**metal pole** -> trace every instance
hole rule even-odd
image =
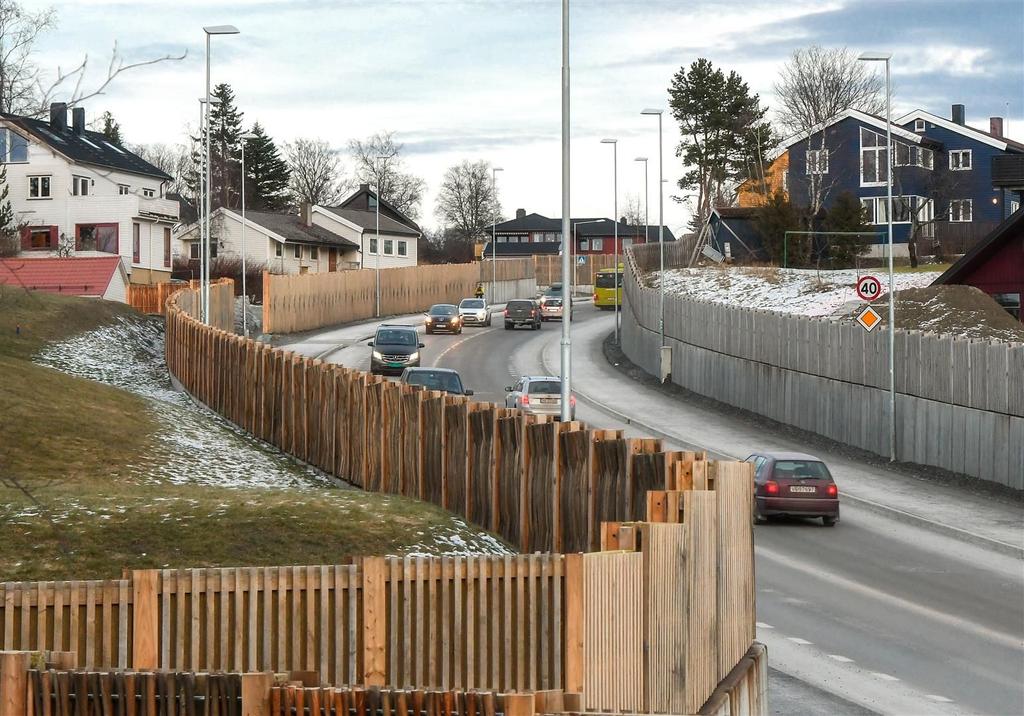
[[[570,248],[567,244],[572,240],[572,228],[570,224],[570,69],[569,42],[569,0],[562,0],[562,45],[561,106],[562,233],[562,245],[563,315],[567,306],[571,313],[572,280]],[[570,330],[571,320],[562,320],[561,327],[561,418],[565,422],[571,419],[571,335]]]
[[[204,148],[205,144],[204,131],[204,114],[205,100],[199,99],[200,108],[198,130],[198,137],[200,144],[198,175],[198,190],[196,206],[199,232],[200,274],[200,320],[203,320],[202,293],[203,280],[205,275],[206,259],[205,245],[206,239],[204,219],[205,173]]]
[[[497,213],[496,209],[492,213],[492,272],[491,303],[494,303],[493,298],[495,293],[496,275],[496,221]],[[496,185],[496,170],[492,167],[492,199],[495,195]]]
[[[204,213],[205,231],[206,240],[204,248],[205,270],[202,280],[202,313],[204,323],[210,324],[209,309],[210,248],[211,239],[210,232],[210,189],[211,185],[210,162],[210,99],[211,95],[210,82],[211,69],[210,64],[211,35],[206,32],[206,78],[204,111],[205,119],[205,142],[204,153],[205,161],[204,174],[206,178],[206,184],[203,199],[205,209]]]
[[[603,139],[601,143],[607,143],[613,146],[613,217],[614,224],[613,265],[614,287],[613,299],[614,321],[614,336],[616,344],[620,343],[619,330],[619,284],[618,261],[619,251],[617,196],[617,139]]]
[[[242,283],[242,296],[243,298],[242,309],[243,336],[248,337],[247,322],[247,303],[246,280],[246,230],[245,207],[245,147],[246,141],[243,137],[241,140],[241,210],[242,224],[241,231],[242,275],[241,279]]]
[[[892,177],[891,106],[890,60],[885,59],[886,85],[887,191],[888,268],[889,278],[888,324],[889,370],[890,387],[889,404],[890,432],[889,436],[890,462],[896,461],[895,390],[895,325],[894,300],[893,220]]]
[[[663,230],[664,226],[663,213],[663,197],[664,193],[663,180],[662,121],[662,114],[658,113],[658,125],[659,179],[659,230],[660,264],[661,277],[659,281],[660,309],[659,327],[661,346],[665,346],[665,328],[664,324],[665,318],[665,263]]]
[[[378,185],[376,189],[376,198],[375,202],[376,214],[376,249],[375,253],[376,301],[376,315],[379,319],[381,315],[381,298],[380,275],[380,260],[381,246],[379,230],[379,218],[380,214],[379,209],[380,204],[379,175],[378,176]]]

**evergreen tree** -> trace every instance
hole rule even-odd
[[[6,180],[6,164],[0,164],[0,257],[16,255],[21,247],[20,240],[12,206],[9,196],[9,186]]]
[[[211,96],[220,101],[210,106],[210,140],[211,210],[221,207],[236,208],[240,206],[240,137],[242,133],[242,114],[235,105],[235,95],[229,84],[221,83],[214,88]]]
[[[268,136],[258,121],[252,128],[251,132],[255,137],[248,140],[245,147],[246,193],[246,202],[247,208],[272,211],[283,210],[288,206],[290,173],[288,165],[282,157],[272,138]]]
[[[801,230],[801,215],[790,202],[784,193],[778,192],[769,198],[765,205],[758,208],[755,218],[755,225],[762,238],[764,246],[771,260],[776,264],[790,267],[807,265],[810,254],[810,242],[803,236],[786,238],[786,232]]]
[[[833,268],[849,268],[853,266],[856,259],[866,253],[871,243],[872,237],[866,220],[865,211],[858,197],[847,191],[838,195],[832,207],[828,209],[823,222],[824,230],[831,232],[843,232],[843,235],[827,236],[828,254]],[[858,235],[850,235],[852,232],[866,232]]]
[[[122,137],[120,131],[120,125],[109,111],[105,111],[102,116],[102,133],[107,140],[119,146],[122,145]]]

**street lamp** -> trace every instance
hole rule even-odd
[[[208,102],[212,104],[220,104],[221,102],[218,98],[212,97],[208,100],[204,97],[198,98],[200,111],[198,127],[198,137],[200,144],[198,180],[199,181],[196,205],[198,226],[200,234],[199,239],[200,267],[200,320],[205,323],[205,310],[202,299],[206,277],[208,272],[207,249],[209,240],[203,218],[204,210],[206,178],[205,169],[205,106]]]
[[[375,219],[376,223],[375,234],[375,271],[376,315],[379,319],[381,315],[381,297],[380,274],[380,256],[382,248],[379,230],[380,206],[380,180],[381,176],[380,171],[376,172],[377,185],[375,189]],[[393,155],[376,155],[374,160],[388,160]]]
[[[245,148],[247,140],[257,139],[258,135],[250,132],[240,135],[241,157],[241,248],[242,263],[241,273],[243,304],[242,318],[243,326],[243,335],[248,338],[247,321],[247,314],[248,300],[246,286],[246,226],[245,209],[246,205],[245,184],[246,175],[245,170]]]
[[[204,322],[209,324],[209,270],[210,228],[209,224],[210,212],[210,125],[209,119],[211,100],[210,76],[211,72],[210,60],[211,56],[211,36],[238,34],[239,30],[233,25],[204,26],[206,45],[206,61],[205,66],[206,76],[204,113],[206,118],[205,127],[205,168],[206,186],[203,199],[205,207],[204,217],[206,241],[204,256],[206,263],[206,272],[202,284],[203,308]]]
[[[613,214],[614,228],[613,263],[615,287],[614,298],[615,323],[614,332],[616,345],[620,344],[619,333],[619,288],[618,257],[619,251],[617,197],[617,140],[612,138],[601,139],[602,144],[611,144],[613,149]]]
[[[656,115],[658,119],[659,189],[659,229],[660,267],[661,276],[659,282],[660,306],[659,327],[661,346],[665,347],[665,329],[664,325],[665,313],[664,307],[665,291],[665,272],[663,229],[664,228],[663,211],[664,182],[663,177],[662,126],[662,118],[663,110],[657,109],[643,109],[641,115]]]
[[[494,303],[493,298],[496,293],[496,220],[499,206],[495,206],[494,212],[492,212],[492,270],[491,303]],[[504,169],[500,167],[492,167],[492,197],[497,203],[496,188],[496,173]]]
[[[561,187],[562,230],[563,246],[570,240],[571,227],[570,188],[570,89],[569,0],[562,0],[561,27]],[[571,420],[571,335],[570,330],[571,320],[562,320],[560,349],[561,365],[561,420],[566,421]],[[571,295],[566,292],[571,286],[571,269],[569,252],[563,248],[562,265],[563,291],[563,313],[565,299],[569,296],[569,307],[571,312]]]
[[[892,158],[891,123],[891,92],[890,65],[892,54],[885,52],[864,52],[858,56],[858,60],[869,62],[885,62],[886,97],[886,137],[887,141],[886,162],[888,257],[889,290],[888,307],[888,333],[890,393],[889,398],[889,439],[890,461],[896,461],[895,390],[895,355],[894,278],[893,243]]]

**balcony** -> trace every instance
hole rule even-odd
[[[138,211],[140,215],[172,219],[177,221],[179,217],[179,202],[174,200],[159,198],[154,198],[138,197],[139,207]]]
[[[1004,188],[1024,189],[1024,154],[993,156],[991,170],[993,187]]]

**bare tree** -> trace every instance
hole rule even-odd
[[[808,133],[808,150],[819,152],[817,161],[827,162],[827,157],[839,148],[831,145],[822,123],[850,108],[873,114],[883,111],[885,106],[884,79],[856,59],[856,55],[845,48],[825,48],[815,45],[794,51],[774,86],[779,102],[776,112],[778,124],[790,135]],[[807,173],[807,183],[809,216],[814,216],[824,203],[834,183],[827,173]]]
[[[172,181],[166,191],[180,194],[186,191],[186,177],[192,166],[191,155],[183,144],[172,144],[154,143],[152,144],[143,144],[129,145],[130,150],[157,168],[163,171],[172,177]]]
[[[438,219],[453,230],[460,239],[471,242],[484,238],[493,222],[500,221],[500,201],[492,184],[492,172],[490,163],[482,160],[474,162],[466,160],[446,170],[439,191],[435,212]]]
[[[299,138],[293,142],[283,144],[283,152],[290,170],[290,189],[295,202],[306,202],[319,205],[333,205],[340,201],[352,185],[344,178],[338,152],[324,140]]]
[[[394,141],[394,131],[381,132],[363,140],[352,140],[349,144],[349,150],[355,165],[354,170],[358,183],[368,183],[377,190],[381,198],[414,220],[419,217],[421,203],[426,187],[426,181],[405,171],[401,153],[403,145]]]
[[[58,14],[51,8],[34,12],[27,10],[17,0],[0,0],[0,112],[36,117],[47,115],[50,103],[59,97],[70,106],[82,103],[103,93],[119,75],[130,70],[166,61],[183,60],[187,53],[177,56],[169,55],[130,63],[126,63],[115,42],[105,76],[98,85],[87,87],[85,81],[89,58],[86,54],[79,64],[68,70],[57,67],[55,78],[47,74],[35,61],[36,43],[40,36],[56,27]]]

